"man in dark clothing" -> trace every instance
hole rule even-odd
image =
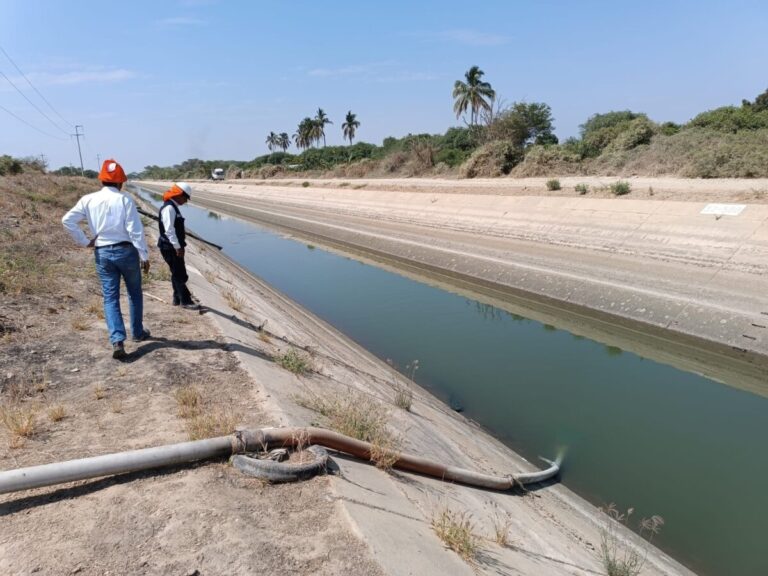
[[[164,259],[170,268],[173,291],[173,305],[189,309],[198,309],[197,305],[193,302],[191,294],[186,285],[188,278],[184,259],[185,241],[185,232],[184,219],[181,215],[179,207],[185,204],[191,196],[191,186],[183,181],[175,184],[163,195],[164,202],[159,212],[159,226],[160,236],[158,242],[158,246]]]

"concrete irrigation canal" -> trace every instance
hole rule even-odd
[[[645,273],[658,275],[633,295],[627,287],[643,273],[642,262],[629,267],[622,284],[615,277],[623,272],[606,271],[592,314],[576,304],[589,292],[589,282],[571,267],[567,276],[544,273],[547,248],[542,248],[517,271],[546,298],[526,298],[521,291],[498,289],[498,283],[468,282],[458,238],[430,230],[440,248],[454,252],[443,274],[438,267],[419,263],[422,251],[416,230],[385,220],[380,227],[398,228],[392,239],[378,238],[380,252],[390,242],[410,242],[411,258],[386,258],[372,250],[355,249],[347,235],[365,219],[360,213],[347,214],[346,227],[333,215],[334,237],[319,223],[319,206],[287,209],[221,193],[199,193],[194,200],[212,209],[184,207],[190,229],[223,247],[227,255],[383,359],[404,367],[418,359],[417,382],[528,459],[568,450],[561,481],[597,506],[614,502],[621,508],[633,506],[638,516],[662,515],[667,523],[655,543],[697,573],[743,575],[768,573],[768,559],[764,551],[766,496],[764,482],[768,474],[768,388],[764,355],[766,344],[758,294],[765,281],[759,273],[765,242],[753,234],[727,262],[712,264],[706,256],[719,250],[697,252],[699,260],[682,266],[689,278],[680,278],[673,252],[684,248],[664,245],[670,259]],[[489,247],[473,265],[493,266],[504,239],[496,238],[496,252]],[[610,253],[606,268],[632,261],[627,252]],[[752,228],[765,235],[766,208],[761,206]],[[735,280],[757,287],[728,295]],[[555,305],[561,290],[569,291],[571,305]],[[689,294],[675,292],[677,286],[698,284]],[[275,232],[274,228],[304,237],[301,241]],[[729,271],[726,275],[711,274],[710,265]],[[587,267],[591,252],[576,267]],[[573,257],[573,248],[565,247],[564,257]],[[677,335],[664,328],[674,323]]]

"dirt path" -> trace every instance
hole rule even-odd
[[[631,177],[627,178],[583,176],[555,178],[562,187],[558,190],[550,190],[546,183],[554,178],[479,178],[475,179],[405,178],[278,178],[267,180],[231,180],[227,185],[246,184],[254,186],[283,186],[302,187],[306,181],[314,188],[341,188],[389,191],[405,191],[421,193],[462,194],[477,194],[511,196],[542,195],[552,198],[583,196],[575,187],[584,184],[587,188],[586,196],[590,198],[614,198],[609,186],[618,181],[628,182],[632,192],[623,199],[764,203],[768,200],[768,179],[691,179],[668,177]]]

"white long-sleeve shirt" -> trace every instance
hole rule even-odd
[[[105,186],[99,191],[83,196],[71,210],[64,215],[61,222],[76,242],[81,246],[87,246],[90,241],[78,224],[86,219],[92,235],[96,236],[95,247],[106,246],[128,241],[132,243],[138,251],[141,261],[148,261],[148,250],[144,234],[144,229],[134,202],[130,196],[111,186]]]
[[[174,207],[178,208],[178,204],[171,198],[171,202],[173,202],[174,206],[165,206],[161,209],[160,214],[165,231],[165,235],[170,243],[171,243],[176,250],[180,250],[181,246],[176,234],[175,227],[176,211]]]

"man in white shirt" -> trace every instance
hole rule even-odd
[[[99,175],[103,188],[96,192],[83,196],[77,203],[62,219],[63,224],[78,245],[95,248],[95,266],[102,285],[103,302],[105,318],[113,350],[111,355],[116,359],[124,359],[127,355],[124,348],[126,333],[120,306],[120,278],[125,281],[128,294],[131,332],[134,341],[146,340],[151,333],[143,327],[143,301],[141,271],[148,272],[149,268],[148,250],[144,235],[144,229],[132,198],[120,190],[127,179],[121,166],[113,158],[104,162]],[[87,220],[92,237],[90,241],[79,225],[83,220]]]
[[[197,309],[190,292],[186,285],[188,278],[184,257],[184,252],[186,244],[184,220],[178,207],[185,204],[191,196],[191,186],[183,182],[173,183],[171,188],[164,193],[163,198],[164,202],[159,212],[159,233],[158,246],[164,259],[170,268],[173,291],[173,305],[189,309]]]

